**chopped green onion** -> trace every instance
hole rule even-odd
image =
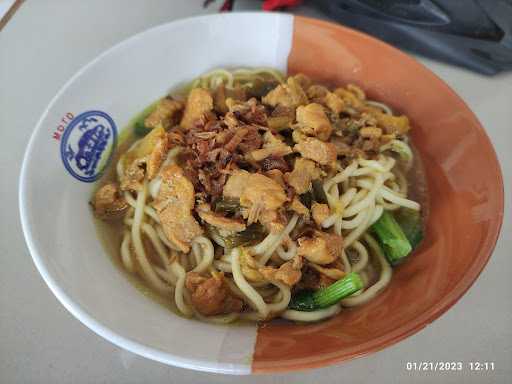
[[[337,303],[341,300],[349,296],[363,288],[363,283],[359,274],[355,272],[351,272],[341,279],[327,287],[316,291],[306,290],[301,291],[293,295],[289,305],[289,308],[300,311],[312,311],[329,307]]]
[[[313,297],[314,291],[310,290],[303,290],[298,292],[293,295],[288,306],[288,308],[300,311],[309,312],[318,309],[315,304]]]
[[[278,82],[272,81],[263,80],[256,78],[253,82],[252,86],[248,88],[247,92],[249,97],[255,97],[260,98],[264,96],[280,84]]]
[[[359,274],[355,272],[351,272],[341,279],[325,288],[314,292],[313,297],[315,303],[318,308],[326,308],[338,302],[342,299],[358,291],[363,288],[363,283]]]
[[[252,224],[243,231],[233,234],[223,238],[226,247],[231,249],[240,246],[262,240],[265,236],[265,231],[263,226],[259,224]]]
[[[311,191],[308,191],[304,193],[300,195],[299,194],[299,199],[303,205],[307,207],[309,209],[311,208],[313,199],[313,195]]]
[[[371,226],[372,231],[376,234],[379,243],[383,249],[386,256],[391,265],[396,265],[403,261],[405,258],[412,250],[411,244],[405,235],[401,227],[394,218],[392,214],[387,211],[384,211],[380,218]]]
[[[405,235],[411,244],[412,248],[415,249],[419,244],[423,238],[423,234],[422,219],[420,211],[414,210],[407,208],[402,207],[402,208],[395,212],[395,218],[398,223],[402,229]]]
[[[312,187],[313,198],[316,202],[323,203],[327,203],[327,197],[323,188],[323,183],[318,179],[314,180],[313,179],[312,185],[313,189]]]
[[[137,136],[142,137],[146,136],[151,130],[151,129],[146,127],[144,123],[144,118],[140,118],[142,119],[137,120],[134,125],[134,132]]]
[[[230,198],[222,197],[213,202],[213,207],[215,212],[226,213],[234,214],[240,211],[240,204],[239,199],[234,198]]]

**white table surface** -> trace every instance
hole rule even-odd
[[[163,365],[121,350],[95,334],[76,320],[58,303],[37,272],[25,244],[18,215],[18,180],[23,153],[37,120],[50,100],[67,79],[86,63],[114,44],[146,28],[175,19],[216,10],[219,1],[206,11],[201,8],[202,0],[173,1],[169,0],[59,0],[27,0],[0,33],[0,175],[0,200],[2,204],[0,217],[0,383],[142,383],[228,383],[241,382],[297,383],[301,382],[330,383],[405,383],[413,381],[419,383],[512,383],[512,243],[510,205],[512,170],[512,74],[488,78],[459,69],[426,60],[421,60],[456,90],[475,112],[485,127],[497,151],[505,181],[506,206],[504,223],[499,241],[488,265],[469,292],[447,313],[417,334],[381,352],[336,366],[297,373],[239,378],[195,372]],[[465,366],[462,372],[410,372],[405,369],[407,361],[462,361]],[[492,361],[495,365],[495,372],[472,372],[466,367],[470,361]],[[237,10],[259,7],[259,2],[238,1]],[[318,14],[302,6],[299,12],[312,15]]]

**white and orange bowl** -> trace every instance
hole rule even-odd
[[[326,22],[283,14],[254,13],[250,14],[223,14],[182,20],[159,26],[132,37],[105,52],[74,75],[50,103],[35,129],[26,152],[20,179],[20,211],[25,238],[37,268],[54,294],[73,315],[92,330],[117,345],[135,353],[164,363],[197,370],[236,374],[284,371],[324,366],[380,350],[420,330],[452,306],[474,282],[490,257],[498,236],[503,214],[503,187],[500,170],[492,145],[475,116],[452,90],[426,68],[407,55],[379,41],[358,32]],[[210,70],[219,67],[271,67],[289,73],[302,72],[317,80],[343,84],[350,82],[360,85],[372,99],[381,100],[410,117],[413,126],[412,139],[425,165],[430,198],[426,237],[422,245],[407,263],[395,269],[391,284],[381,295],[365,306],[344,310],[334,318],[321,323],[304,325],[280,321],[259,326],[255,324],[215,325],[179,317],[142,294],[114,264],[99,241],[88,202],[101,168],[117,142],[115,132],[126,126],[135,114],[173,88]]]

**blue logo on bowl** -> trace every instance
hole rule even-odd
[[[65,167],[72,176],[81,181],[86,182],[93,182],[99,178],[105,168],[109,163],[117,143],[117,131],[116,126],[112,118],[104,112],[100,111],[87,111],[77,116],[70,122],[63,135],[60,148],[61,157]]]

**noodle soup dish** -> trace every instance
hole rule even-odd
[[[407,116],[376,100],[369,100],[362,88],[354,84],[322,84],[300,73],[284,76],[276,70],[264,68],[213,70],[155,102],[136,117],[123,134],[110,167],[99,181],[91,201],[100,235],[118,265],[151,296],[183,316],[216,323],[228,323],[239,320],[266,321],[276,318],[302,322],[315,322],[334,316],[344,308],[363,305],[381,293],[393,278],[393,268],[408,260],[423,238],[423,223],[426,210],[426,189],[421,166],[408,135],[412,127]]]

